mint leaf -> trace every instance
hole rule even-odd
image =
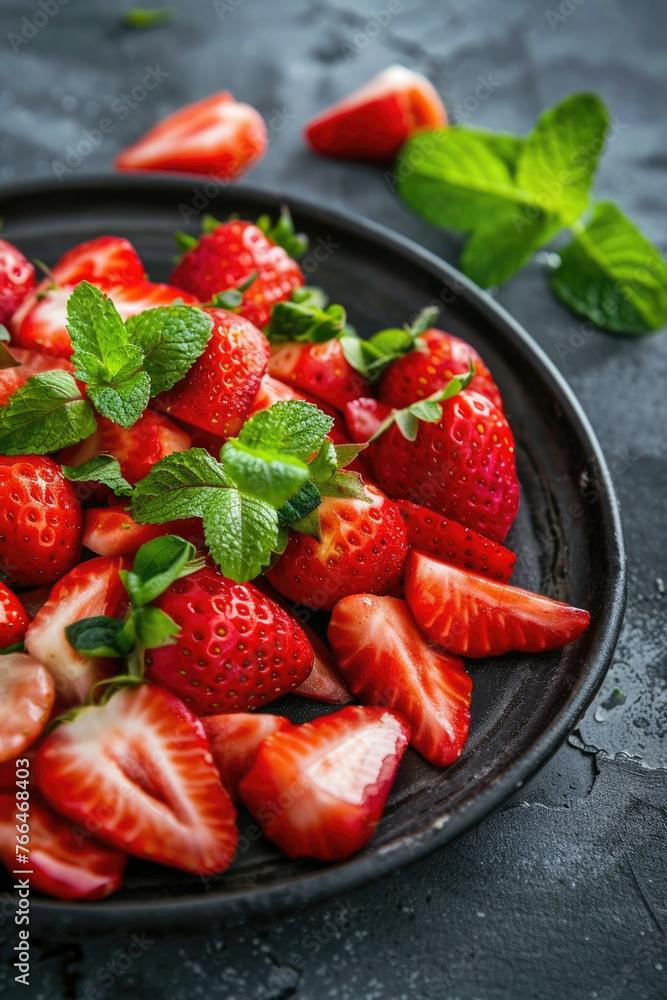
[[[546,213],[558,215],[564,225],[575,221],[586,207],[593,178],[609,125],[609,114],[603,102],[594,94],[580,93],[571,95],[541,115],[533,131],[526,139],[516,167],[516,181],[519,188],[532,195],[535,201]]]
[[[300,400],[288,400],[275,403],[268,409],[258,412],[243,425],[236,440],[250,450],[265,448],[274,452],[284,452],[304,462],[320,449],[324,437],[333,427],[333,419],[320,411],[316,405]]]
[[[255,497],[245,495],[234,489],[221,490],[209,505],[204,516],[206,542],[212,557],[218,565],[223,575],[241,584],[261,574],[270,564],[273,554],[281,543],[281,532],[276,509],[266,502]]]
[[[212,333],[213,321],[209,315],[199,308],[176,304],[168,307],[157,307],[129,317],[125,325],[130,341],[139,347],[145,356],[143,367],[150,379],[151,396],[171,388],[183,378],[193,364],[205,350]]]
[[[173,644],[181,629],[172,618],[160,609],[153,606],[148,605],[138,607],[132,612],[133,624],[137,639],[147,649],[153,649]]]
[[[308,481],[303,486],[299,492],[288,500],[278,511],[278,521],[280,526],[284,527],[302,519],[316,510],[321,503],[321,495],[317,487],[312,482]]]
[[[277,302],[272,309],[270,322],[265,334],[271,343],[280,343],[288,341],[319,343],[335,338],[344,330],[346,323],[346,311],[341,305],[333,304],[324,309],[309,302],[303,303],[290,302]]]
[[[99,413],[125,428],[130,428],[142,415],[148,404],[151,394],[151,384],[148,375],[140,370],[124,380],[120,380],[114,385],[94,384],[91,380],[87,384],[87,395]]]
[[[157,523],[195,516],[203,516],[210,502],[219,493],[233,485],[222,466],[203,449],[194,448],[184,452],[174,453],[164,458],[153,467],[148,475],[135,486],[132,501],[132,516],[140,523]]]
[[[502,284],[529,262],[535,252],[551,240],[562,227],[561,217],[548,214],[533,206],[529,214],[524,214],[520,208],[513,207],[488,219],[479,225],[467,240],[460,261],[461,270],[483,288]]]
[[[72,376],[62,370],[33,376],[11,396],[7,404],[0,408],[0,454],[10,455],[33,454],[45,454],[79,442],[94,433],[97,427],[92,407],[82,396]]]
[[[220,455],[226,472],[242,492],[262,499],[278,509],[291,497],[295,495],[309,478],[309,470],[307,465],[285,452],[272,451],[264,448],[247,449],[237,440],[233,439],[226,442]]]
[[[110,487],[114,492],[116,496],[125,497],[132,495],[132,486],[123,478],[119,462],[112,455],[100,454],[77,466],[70,466],[62,465],[62,471],[64,476],[72,482],[96,482]]]
[[[589,318],[598,326],[614,333],[639,335],[658,329],[667,323],[667,266],[659,251],[612,202],[597,204],[589,224],[579,229],[575,241],[560,253],[561,265],[552,275],[551,284],[556,296],[576,312]]]
[[[87,656],[96,657],[126,657],[132,649],[134,641],[133,637],[125,627],[124,622],[108,616],[96,616],[65,626],[65,633],[68,641],[73,649]]]
[[[83,280],[73,290],[67,301],[67,328],[71,338],[74,351],[72,360],[79,377],[87,381],[86,359],[91,355],[111,377],[118,371],[111,355],[120,347],[129,344],[123,321],[112,300],[101,291],[88,282]]]
[[[11,353],[6,344],[0,338],[0,370],[4,370],[21,366],[21,362],[17,361]]]
[[[152,540],[140,547],[135,556],[132,571],[122,570],[120,574],[134,607],[139,607],[152,601],[162,593],[176,580],[203,567],[203,559],[197,559],[195,546],[178,536],[167,535]]]
[[[303,234],[296,234],[290,212],[287,206],[282,206],[279,218],[273,226],[269,215],[263,215],[256,221],[256,225],[264,232],[267,237],[286,251],[288,255],[294,258],[302,256],[308,248],[308,238]]]

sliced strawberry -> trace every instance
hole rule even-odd
[[[0,650],[21,640],[28,626],[30,620],[22,601],[0,580]]]
[[[224,871],[232,861],[238,836],[235,824],[235,809],[221,785],[201,723],[172,694],[146,683],[116,692],[105,705],[86,707],[70,722],[63,723],[50,734],[39,749],[35,764],[35,777],[40,791],[57,810],[103,840],[136,856],[202,875]]]
[[[284,611],[250,583],[236,585],[210,566],[175,582],[153,603],[177,623],[182,630],[174,644],[148,651],[145,658],[147,677],[178,695],[199,715],[245,710],[266,704],[299,686],[310,673],[313,663],[313,651],[301,627]]]
[[[265,337],[248,320],[222,309],[205,309],[214,321],[212,336],[204,352],[181,381],[172,389],[157,396],[153,402],[155,406],[177,418],[223,438],[237,434],[247,417],[267,366],[269,347]]]
[[[83,280],[96,284],[100,279],[111,284],[128,286],[144,282],[146,278],[145,269],[135,249],[129,241],[122,237],[106,235],[76,245],[62,255],[50,271],[49,277],[57,285],[76,284]]]
[[[161,170],[196,173],[228,179],[237,179],[264,155],[268,142],[266,128],[261,115],[250,105],[235,101],[228,91],[220,91],[198,101],[188,104],[164,118],[135,143],[127,147],[115,158],[116,170]]]
[[[504,582],[510,579],[517,556],[499,543],[492,542],[471,529],[419,505],[400,499],[395,501],[405,524],[409,546],[429,552],[444,561],[479,574]]]
[[[82,704],[86,699],[92,686],[114,662],[87,657],[75,651],[67,640],[64,629],[68,625],[86,618],[102,615],[121,618],[127,607],[127,594],[119,575],[120,569],[131,569],[131,560],[119,557],[111,558],[100,557],[80,564],[55,585],[49,599],[34,618],[25,635],[25,649],[49,670],[55,681],[57,700],[64,704]],[[112,671],[116,672],[117,660]]]
[[[105,508],[89,508],[84,514],[83,545],[98,555],[107,556],[134,555],[143,544],[166,534],[177,535],[191,542],[198,549],[204,547],[204,538],[202,522],[200,518],[183,519],[154,525],[139,525],[132,517],[128,510],[120,506]]]
[[[460,658],[439,651],[430,646],[420,631],[405,601],[390,597],[358,595],[344,598],[333,609],[328,634],[339,668],[354,695],[364,704],[382,705],[400,712],[410,723],[412,730],[410,742],[427,760],[438,766],[451,765],[460,755],[469,731],[472,682]]]
[[[367,843],[379,821],[399,763],[409,740],[410,727],[400,715],[383,708],[349,706],[305,724],[281,731],[265,740],[259,747],[253,767],[240,783],[241,797],[259,823],[265,835],[290,857],[310,856],[327,861],[344,860]]]
[[[82,899],[91,900],[104,898],[120,888],[126,855],[97,841],[84,829],[78,830],[69,822],[50,809],[35,790],[31,790],[26,822],[29,827],[29,866],[31,887],[52,896],[66,900]],[[0,859],[9,871],[17,869],[17,823],[21,819],[17,812],[16,792],[0,795]]]
[[[320,343],[308,343],[290,342],[274,345],[271,349],[268,370],[271,376],[315,397],[342,411],[347,403],[361,396],[369,395],[370,387],[366,379],[348,364],[339,340],[333,339]]]
[[[267,374],[261,380],[260,387],[254,400],[250,412],[250,416],[262,410],[269,408],[277,402],[292,400],[304,400],[315,405],[334,419],[340,422],[341,418],[335,409],[314,396],[296,389],[286,383]]]
[[[80,558],[82,523],[81,507],[72,484],[62,474],[60,467],[48,456],[0,456],[0,570],[13,582],[22,586],[49,583],[64,575]]]
[[[393,157],[410,134],[420,127],[446,125],[447,117],[445,109],[434,87],[424,76],[399,65],[393,65],[383,71],[343,99],[326,109],[308,122],[304,129],[304,138],[315,151],[328,156],[385,161]]]
[[[7,324],[20,305],[30,293],[34,285],[34,267],[17,248],[4,239],[0,239],[0,324]]]
[[[16,757],[36,740],[46,725],[54,700],[54,682],[46,668],[31,656],[20,652],[0,655],[0,761],[7,761]]]
[[[209,740],[210,749],[224,787],[235,802],[239,799],[239,782],[250,770],[254,762],[259,745],[270,736],[279,731],[291,727],[290,720],[282,716],[259,713],[232,713],[207,716],[201,720]]]
[[[451,652],[470,657],[482,657],[501,654],[509,651],[534,652],[561,647],[579,637],[589,624],[590,616],[588,612],[528,591],[456,568],[413,548],[408,556],[405,575],[406,597],[415,618],[430,640]]]
[[[14,791],[14,801],[16,801],[17,761],[14,757],[9,760],[4,762],[0,762],[0,792],[9,791]],[[36,742],[32,743],[21,755],[21,763],[20,767],[32,768],[38,748],[41,743],[41,739],[39,737]],[[58,710],[54,707],[52,714]]]

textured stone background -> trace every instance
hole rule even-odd
[[[297,916],[233,931],[192,930],[191,935],[159,939],[147,932],[142,957],[129,960],[127,936],[56,944],[46,936],[35,948],[31,988],[11,988],[12,931],[0,926],[1,995],[55,1000],[122,997],[223,998],[230,1000],[369,1000],[373,998],[459,1000],[656,1000],[667,996],[667,666],[667,628],[662,581],[667,581],[665,398],[667,341],[661,334],[635,342],[581,331],[581,323],[551,299],[542,265],[534,262],[500,292],[499,300],[525,325],[561,368],[583,403],[609,460],[622,505],[629,560],[629,602],[624,630],[608,680],[571,741],[506,807],[454,844],[387,880]],[[172,108],[223,87],[260,108],[271,130],[270,152],[249,178],[254,183],[356,211],[404,233],[456,263],[460,240],[427,227],[395,201],[377,168],[319,160],[304,151],[299,127],[308,116],[394,60],[424,71],[441,91],[454,118],[490,128],[526,131],[541,110],[576,89],[600,91],[615,117],[615,131],[599,172],[595,194],[616,199],[663,251],[667,242],[667,154],[664,105],[667,16],[660,0],[535,0],[404,0],[385,28],[366,30],[372,13],[387,11],[385,0],[235,0],[174,2],[179,16],[170,26],[143,32],[122,29],[120,0],[69,0],[15,53],[10,40],[40,9],[37,0],[0,4],[0,183],[55,177],[53,165],[105,116],[116,128],[75,170],[79,174],[108,171],[113,154]],[[121,117],[122,97],[157,65],[167,75],[156,90]],[[610,708],[609,695],[616,686],[626,695],[624,704]],[[480,102],[474,96],[481,77],[493,93]]]

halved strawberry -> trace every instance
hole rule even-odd
[[[218,308],[205,310],[212,318],[214,323],[212,335],[206,349],[181,381],[172,389],[157,396],[153,401],[153,405],[177,418],[223,438],[237,434],[247,417],[267,366],[269,347],[267,340],[255,326],[247,320],[228,311]]]
[[[60,812],[103,840],[136,856],[203,875],[224,871],[232,861],[238,836],[235,822],[236,812],[218,777],[203,727],[176,696],[152,685],[143,684],[117,691],[105,705],[85,707],[72,721],[63,723],[49,735],[40,748],[35,761],[35,777],[41,793]]]
[[[160,170],[198,173],[228,179],[237,179],[264,155],[268,142],[266,128],[261,115],[250,105],[235,101],[228,91],[220,91],[198,101],[188,104],[164,118],[137,141],[120,152],[114,163],[116,170]]]
[[[133,555],[144,544],[155,538],[168,534],[180,536],[191,542],[197,549],[204,547],[204,536],[201,518],[190,518],[153,525],[142,525],[137,523],[126,508],[119,506],[104,508],[89,508],[84,514],[83,545],[98,555],[107,556]]]
[[[399,711],[411,724],[410,743],[429,761],[438,766],[451,765],[460,755],[469,731],[472,682],[461,659],[434,649],[421,633],[405,601],[390,597],[358,595],[344,598],[333,609],[328,634],[337,664],[353,694],[364,704],[382,705]]]
[[[34,285],[34,267],[17,248],[4,239],[0,239],[0,324],[7,324],[20,305],[30,293]]]
[[[28,626],[30,619],[21,600],[0,580],[0,650],[21,640]]]
[[[402,516],[406,529],[409,546],[429,552],[444,561],[479,574],[504,582],[510,579],[516,560],[515,554],[500,544],[493,542],[474,531],[425,507],[399,499],[394,501]]]
[[[434,87],[424,76],[399,65],[392,65],[344,98],[326,109],[307,123],[304,129],[304,137],[313,149],[322,154],[336,157],[369,159],[382,161],[392,159],[410,133],[421,127],[447,125],[447,117],[445,109]]]
[[[278,732],[260,745],[252,768],[239,784],[241,797],[259,823],[265,835],[290,857],[310,856],[327,861],[344,860],[367,843],[379,821],[399,763],[408,743],[410,727],[402,716],[383,708],[349,706],[311,722]]]
[[[250,416],[262,410],[269,408],[277,402],[297,399],[306,401],[318,406],[324,412],[340,422],[340,416],[335,409],[316,397],[300,391],[270,375],[266,374],[262,378],[259,389],[251,407]]]
[[[64,704],[80,704],[85,702],[91,688],[113,661],[91,658],[75,651],[68,641],[64,631],[66,626],[83,619],[101,615],[121,618],[127,607],[127,594],[119,575],[120,569],[131,569],[131,560],[122,557],[110,558],[100,557],[83,563],[74,568],[55,585],[48,600],[37,614],[25,633],[25,646],[27,651],[46,667],[54,678],[57,700]]]
[[[588,626],[590,619],[589,612],[507,584],[496,582],[444,563],[425,553],[412,549],[406,562],[405,585],[406,598],[415,618],[430,640],[451,652],[470,657],[482,657],[501,654],[509,651],[536,652],[560,647],[579,637]]]
[[[344,355],[340,340],[333,339],[320,343],[289,342],[273,345],[267,369],[271,376],[315,397],[342,411],[347,403],[359,397],[368,395],[370,387],[366,379],[350,366]]]
[[[14,759],[35,741],[46,725],[54,700],[54,682],[46,668],[31,656],[20,652],[0,655],[0,762]]]
[[[78,830],[51,809],[33,788],[30,793],[29,810],[25,820],[29,828],[29,866],[31,887],[52,896],[66,900],[82,899],[91,900],[104,898],[120,888],[127,855],[97,841],[85,830]],[[17,813],[16,791],[0,795],[0,859],[9,871],[17,870],[17,825],[21,817]]]
[[[50,271],[48,282],[51,278],[57,285],[76,284],[83,280],[95,284],[101,279],[111,284],[128,286],[143,282],[146,278],[145,269],[135,249],[127,239],[118,236],[104,235],[76,245],[64,253]]]
[[[279,731],[290,727],[291,723],[286,717],[261,713],[230,713],[203,717],[202,722],[207,735],[213,760],[220,774],[221,782],[235,802],[239,799],[239,783],[252,767],[259,745],[270,736]]]

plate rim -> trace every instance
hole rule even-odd
[[[408,259],[450,288],[508,335],[547,379],[570,422],[575,423],[601,486],[600,519],[604,524],[607,559],[615,571],[607,577],[605,599],[607,611],[596,649],[588,656],[586,674],[575,684],[551,721],[528,748],[492,778],[485,788],[451,814],[430,819],[421,830],[399,836],[381,849],[297,876],[287,884],[203,895],[116,902],[112,898],[91,902],[70,902],[46,899],[34,900],[30,910],[36,924],[57,918],[62,926],[80,925],[84,933],[116,926],[168,927],[210,919],[228,925],[245,921],[248,917],[278,915],[314,904],[365,885],[419,860],[472,828],[497,809],[541,767],[565,741],[601,686],[613,656],[623,622],[626,597],[626,559],[619,504],[604,454],[586,414],[567,381],[545,351],[508,311],[451,264],[407,237],[379,223],[343,209],[322,208],[307,198],[249,184],[227,184],[197,175],[148,173],[135,175],[91,174],[57,183],[47,180],[1,186],[0,200],[7,223],[11,226],[11,214],[5,207],[17,199],[74,193],[117,196],[133,189],[166,194],[169,189],[190,194],[193,186],[215,185],[216,191],[209,201],[234,197],[256,203],[261,212],[286,204],[297,213],[348,232],[351,236],[379,243],[384,250]]]

